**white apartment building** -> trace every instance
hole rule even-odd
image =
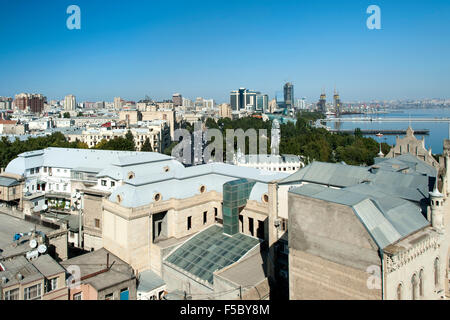
[[[170,144],[170,129],[166,121],[156,120],[151,122],[141,123],[146,125],[144,127],[132,128],[129,129],[132,133],[134,138],[136,150],[141,150],[147,138],[148,138],[154,152],[163,152],[166,147]],[[78,140],[87,144],[90,149],[94,147],[103,140],[108,141],[120,137],[125,137],[128,131],[128,129],[119,129],[97,128],[95,129],[87,129],[80,132],[70,133],[66,134],[66,138],[71,142]]]
[[[77,104],[76,103],[76,97],[73,95],[67,95],[65,98],[64,103],[64,107],[65,111],[75,111],[76,109]]]
[[[244,155],[239,150],[234,160],[233,164],[238,166],[247,167],[269,171],[274,172],[283,172],[292,174],[296,172],[305,166],[305,165],[300,156],[292,155],[272,155],[268,154],[258,155]]]

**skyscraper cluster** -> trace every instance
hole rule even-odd
[[[268,106],[268,95],[262,94],[258,91],[254,91],[244,88],[240,88],[240,89],[232,91],[230,95],[230,103],[232,111],[238,111],[244,109],[252,110],[257,111],[261,111],[263,112],[267,110]]]

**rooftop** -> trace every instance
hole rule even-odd
[[[212,285],[213,283],[213,273],[226,267],[240,260],[260,244],[260,240],[240,233],[230,236],[223,234],[223,227],[217,225],[213,225],[198,233],[172,252],[163,263],[173,266],[180,269],[194,277],[205,281]]]
[[[429,225],[428,220],[423,216],[419,205],[409,201],[389,195],[389,189],[386,194],[378,187],[368,184],[362,184],[342,189],[335,189],[320,185],[307,184],[289,191],[291,193],[340,204],[351,207],[379,247],[381,249]]]
[[[102,247],[101,249],[73,258],[60,263],[66,268],[72,265],[76,265],[80,267],[82,282],[84,284],[88,284],[92,286],[98,291],[105,289],[109,287],[129,280],[135,278],[133,269],[125,262]],[[109,252],[109,270],[93,276],[96,273],[107,269],[107,255]],[[88,276],[92,276],[84,280],[82,278]]]
[[[165,283],[163,279],[158,275],[154,272],[150,270],[146,270],[148,271],[141,272],[139,275],[139,284],[137,290],[143,292],[149,292],[165,285]]]

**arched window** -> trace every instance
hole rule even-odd
[[[435,285],[437,288],[440,284],[439,278],[440,268],[440,263],[439,258],[436,258],[434,264],[434,271]]]
[[[419,273],[419,293],[422,298],[424,294],[424,278],[423,280],[424,275],[424,271],[422,268]]]
[[[397,298],[398,300],[402,300],[402,293],[403,287],[401,283],[399,285],[398,283],[397,292]]]
[[[418,295],[417,294],[418,285],[417,276],[415,273],[412,277],[411,281],[412,289],[412,300],[416,300]]]

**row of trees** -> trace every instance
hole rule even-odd
[[[73,142],[68,142],[64,135],[58,131],[50,135],[42,137],[30,138],[24,141],[17,139],[12,142],[5,137],[0,138],[0,167],[5,168],[8,164],[12,160],[22,153],[32,151],[44,149],[49,147],[66,148],[89,149],[87,144],[77,140]],[[107,150],[130,151],[136,151],[133,134],[129,130],[125,136],[126,137],[119,137],[108,141],[104,139],[91,149]],[[147,137],[140,151],[148,152],[152,152],[153,150],[149,139]]]
[[[309,112],[297,113],[297,123],[289,122],[280,125],[281,132],[280,151],[281,154],[292,154],[304,156],[307,164],[315,160],[325,162],[343,162],[354,165],[372,165],[379,151],[379,146],[378,142],[371,138],[363,137],[360,131],[356,130],[355,134],[341,133],[330,133],[326,129],[314,128],[311,124],[324,116],[319,113]],[[226,129],[242,129],[245,131],[251,128],[257,129],[266,129],[268,133],[268,144],[267,149],[270,153],[270,131],[272,127],[272,121],[264,121],[260,118],[252,117],[248,117],[235,120],[224,118],[216,122],[212,119],[206,120],[206,127],[220,129],[225,138]],[[382,153],[387,154],[391,148],[388,144],[382,143]],[[248,153],[250,141],[246,140],[246,153]]]

